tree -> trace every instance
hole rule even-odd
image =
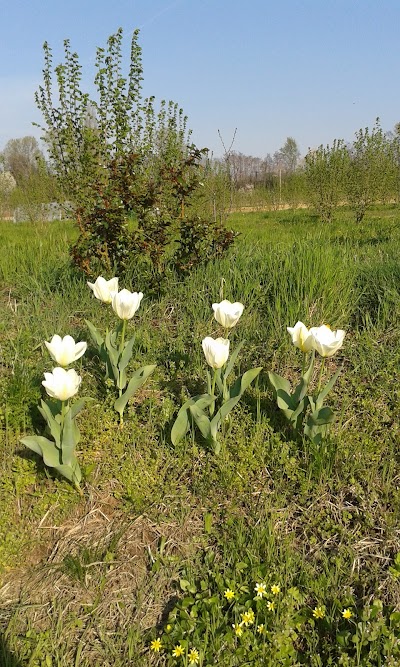
[[[26,136],[22,138],[11,139],[7,143],[2,154],[2,161],[5,171],[9,171],[13,176],[17,184],[19,185],[30,177],[39,170],[40,162],[44,160],[43,154],[35,137],[31,136]]]
[[[156,284],[165,272],[167,263],[183,271],[206,259],[212,251],[223,252],[233,240],[234,235],[217,223],[191,214],[191,202],[202,180],[202,159],[206,149],[200,150],[190,141],[191,133],[187,128],[187,119],[176,103],[163,101],[156,113],[153,96],[143,100],[141,92],[143,73],[137,29],[132,36],[130,66],[127,78],[122,75],[122,28],[109,37],[106,48],[97,48],[94,83],[97,93],[95,100],[81,90],[81,68],[77,54],[71,52],[69,40],[64,41],[64,62],[54,68],[59,98],[54,100],[52,53],[48,43],[44,44],[44,83],[36,93],[36,103],[45,120],[44,134],[53,168],[65,197],[73,201],[80,234],[71,252],[74,262],[89,275],[96,275],[99,271],[122,272],[135,257],[139,261],[147,260],[156,274]],[[133,231],[128,230],[128,219],[133,216],[138,227]]]
[[[310,149],[305,157],[305,172],[310,200],[321,217],[324,222],[331,222],[333,212],[343,198],[344,186],[349,158],[348,152],[345,144],[343,140],[334,140],[332,146],[325,146],[321,145],[315,150]]]
[[[391,141],[386,137],[380,125],[378,117],[371,132],[368,128],[358,130],[356,137],[349,151],[350,155],[345,183],[345,191],[347,200],[354,211],[357,223],[362,220],[368,207],[373,203],[378,201],[385,202],[391,197],[396,187],[397,173],[395,155]]]
[[[287,173],[293,173],[296,169],[300,156],[300,152],[297,143],[293,137],[288,137],[283,147],[273,155],[278,168],[282,170]]]

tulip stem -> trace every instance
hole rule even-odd
[[[66,411],[66,406],[67,402],[65,401],[61,401],[61,412],[60,433],[60,464],[63,464],[63,451],[62,449],[63,439],[64,423]]]
[[[303,377],[305,368],[306,360],[306,354],[307,353],[303,352],[302,365],[301,375],[302,375]]]
[[[318,383],[317,392],[317,396],[319,395],[320,391],[321,384],[323,372],[324,370],[325,361],[325,357],[322,357],[322,361],[321,363],[319,376]]]
[[[215,392],[216,379],[217,373],[217,369],[214,369],[213,380],[212,379],[211,395],[214,396]],[[210,416],[213,416],[215,408],[215,400],[211,403],[210,408]]]
[[[126,330],[127,320],[124,319],[123,322],[120,341],[119,350],[119,360],[117,361],[120,361],[123,353],[125,341],[125,336]],[[120,385],[119,388],[119,397],[121,397],[123,390]],[[119,369],[119,386],[120,384],[121,376],[121,372]],[[122,413],[121,416],[121,422],[120,422],[122,425]]]

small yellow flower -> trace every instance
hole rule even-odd
[[[256,583],[254,590],[256,593],[257,597],[261,598],[267,594],[266,586],[267,585],[263,582],[259,583]]]
[[[150,648],[155,652],[159,652],[161,650],[162,646],[161,640],[158,638],[151,642]]]
[[[325,607],[323,606],[316,606],[313,611],[312,613],[314,618],[319,619],[323,619],[325,616]]]
[[[235,595],[234,591],[228,588],[224,593],[224,597],[229,601],[231,601],[233,598],[234,600]]]
[[[342,613],[343,618],[348,619],[352,618],[353,614],[351,610],[349,608],[345,608]]]
[[[264,624],[261,624],[257,626],[257,633],[259,634],[263,634],[265,630],[265,628]]]
[[[169,632],[172,630],[172,626],[173,625],[169,624],[166,626],[166,631]]]
[[[179,644],[177,645],[176,645],[172,652],[172,655],[175,657],[179,657],[183,655],[185,651],[184,647],[183,647]]]
[[[241,624],[232,624],[232,626],[235,632],[236,636],[241,637],[243,633],[243,630]]]
[[[255,619],[255,615],[253,610],[251,609],[250,609],[242,614],[241,613],[242,622],[246,627],[253,624]]]
[[[275,602],[271,601],[268,601],[267,603],[267,607],[268,611],[274,611],[275,609]]]
[[[271,586],[271,592],[273,595],[277,595],[279,594],[281,590],[280,585],[276,584],[275,584]]]
[[[189,653],[188,656],[189,665],[195,665],[198,663],[199,659],[199,653],[197,649],[193,648],[192,648]]]

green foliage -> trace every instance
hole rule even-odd
[[[315,150],[309,150],[305,158],[305,171],[308,187],[310,200],[313,205],[324,222],[331,222],[333,213],[343,197],[345,179],[347,174],[348,152],[343,140],[335,140],[331,146],[325,146],[321,145]]]
[[[187,130],[187,119],[176,103],[162,101],[157,113],[152,98],[143,99],[141,94],[142,64],[137,30],[133,33],[128,77],[122,75],[122,30],[118,29],[107,41],[107,48],[98,48],[95,65],[97,71],[94,81],[97,92],[96,100],[81,90],[81,67],[77,53],[71,53],[69,40],[64,41],[65,62],[54,68],[58,92],[58,107],[53,98],[53,75],[52,52],[48,44],[44,44],[44,83],[36,94],[36,103],[45,120],[44,134],[53,167],[65,197],[73,201],[80,234],[71,251],[74,263],[91,276],[106,272],[122,274],[129,259],[145,257],[151,268],[148,274],[156,287],[165,276],[169,265],[185,272],[208,258],[210,249],[221,255],[233,241],[234,235],[214,221],[190,213],[191,203],[201,183],[203,168],[201,162],[206,151],[197,149],[190,141],[191,132]],[[129,228],[129,220],[133,216],[137,225],[134,230]],[[204,235],[207,242],[200,244],[198,230]],[[193,234],[192,226],[198,229]]]
[[[350,159],[347,165],[347,172],[344,187],[346,199],[354,212],[356,221],[361,222],[368,207],[375,202],[387,203],[395,190],[398,171],[398,166],[396,165],[392,142],[386,137],[377,119],[372,131],[367,128],[359,130],[350,150]]]

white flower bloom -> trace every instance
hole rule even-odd
[[[314,345],[314,341],[313,337],[310,332],[304,324],[300,321],[298,321],[293,328],[287,326],[287,330],[291,336],[293,344],[298,348],[304,353],[308,352],[313,349]]]
[[[112,297],[114,293],[118,292],[118,279],[119,278],[115,277],[107,281],[101,276],[99,276],[94,283],[87,282],[88,286],[92,289],[94,294],[96,298],[105,303],[109,305],[112,301]]]
[[[76,343],[72,337],[68,335],[63,338],[56,334],[53,337],[50,342],[45,341],[45,344],[53,360],[60,366],[65,367],[79,359],[85,352],[87,348],[87,343],[82,341],[83,342]]]
[[[42,383],[45,388],[47,393],[50,397],[58,399],[62,401],[66,401],[77,393],[82,379],[76,372],[74,369],[66,370],[60,367],[57,367],[53,369],[52,373],[44,373],[45,379]]]
[[[131,293],[128,289],[124,289],[112,296],[112,308],[119,318],[123,320],[131,320],[139,307],[143,296],[142,292],[136,293],[138,292]]]
[[[229,356],[229,349],[230,341],[222,338],[213,339],[212,337],[206,337],[202,342],[203,351],[207,362],[212,368],[217,369],[221,368],[226,362]]]
[[[218,323],[222,325],[225,328],[232,328],[237,322],[242,314],[244,307],[244,305],[239,302],[232,303],[226,299],[221,302],[212,304],[212,307],[214,311],[214,316]]]
[[[314,327],[310,329],[310,333],[313,338],[313,348],[323,357],[329,357],[334,355],[342,346],[346,331],[340,330],[332,331],[329,326],[323,325],[319,327]]]

